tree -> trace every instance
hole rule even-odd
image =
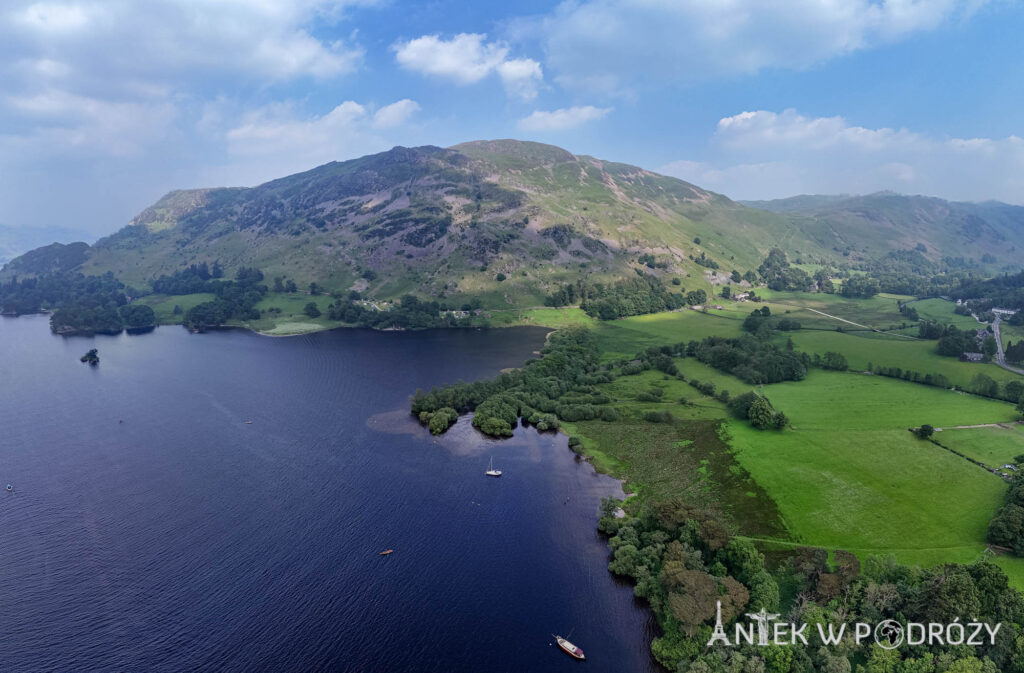
[[[1016,406],[1016,410],[1024,417],[1024,395],[1022,395]]]
[[[990,360],[997,355],[998,349],[996,341],[993,335],[990,334],[985,337],[982,346],[982,352],[986,359]]]
[[[119,311],[122,321],[127,328],[132,329],[145,328],[155,326],[156,322],[155,314],[152,308],[149,306],[138,304],[129,304],[120,308]]]
[[[697,290],[691,291],[686,294],[686,301],[690,306],[703,304],[707,299],[707,294],[702,288]]]
[[[731,287],[727,285],[722,288],[720,295],[723,298],[727,299],[731,297]]]
[[[822,358],[822,367],[826,369],[841,371],[846,371],[848,368],[848,363],[846,358],[841,353],[833,352],[826,352]]]
[[[496,275],[496,279],[498,282],[502,282],[506,280],[506,275],[503,273],[499,273]]]
[[[458,417],[458,412],[454,409],[450,407],[444,407],[430,414],[428,425],[429,429],[432,434],[437,435],[444,433],[449,427],[457,421]]]
[[[315,296],[319,294],[321,290],[316,282],[311,282],[309,285],[309,294]]]
[[[929,424],[924,424],[915,430],[915,434],[922,439],[928,439],[933,435],[934,431],[934,427]]]
[[[91,365],[95,365],[99,363],[98,349],[90,349],[87,353],[80,358],[81,362],[90,364]]]
[[[988,397],[998,397],[999,393],[999,386],[997,382],[986,374],[978,373],[972,379],[970,387],[970,391],[976,394]]]
[[[763,397],[758,396],[749,407],[748,413],[748,417],[753,427],[761,430],[770,428],[774,426],[775,418],[775,414],[770,403]]]
[[[512,436],[513,432],[510,424],[506,421],[502,419],[493,417],[488,417],[481,422],[477,427],[485,434],[496,437],[507,436]]]
[[[316,318],[321,316],[321,312],[315,302],[310,302],[305,305],[304,309],[304,313],[311,318]]]

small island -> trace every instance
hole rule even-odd
[[[80,358],[81,362],[96,366],[99,362],[98,350],[94,348],[95,349],[90,349],[87,353]]]

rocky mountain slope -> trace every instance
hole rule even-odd
[[[452,147],[399,148],[349,161],[331,163],[255,187],[187,190],[169,193],[118,232],[85,249],[36,251],[7,264],[0,278],[71,267],[86,274],[112,273],[128,284],[144,288],[155,278],[196,263],[219,263],[229,273],[242,266],[255,266],[270,280],[281,275],[303,286],[313,281],[329,291],[358,290],[370,297],[395,297],[408,292],[441,299],[480,298],[485,305],[536,305],[559,284],[584,278],[597,282],[632,276],[636,272],[681,278],[684,286],[704,285],[710,276],[756,268],[769,249],[777,246],[804,260],[843,261],[925,243],[930,255],[988,253],[1009,264],[1024,236],[1013,207],[977,206],[975,213],[956,203],[955,216],[932,216],[944,202],[929,199],[930,210],[896,201],[915,197],[815,198],[797,205],[774,202],[745,205],[688,183],[632,166],[569,153],[554,146],[512,140],[466,142]],[[871,200],[894,201],[872,212]]]

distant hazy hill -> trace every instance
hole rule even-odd
[[[1017,247],[1024,247],[1024,208],[997,202],[974,203],[952,202],[932,197],[899,195],[888,191],[861,196],[840,195],[836,196],[806,195],[770,201],[744,201],[745,205],[791,216],[795,219],[808,218],[830,228],[850,248],[871,254],[883,253],[891,248],[914,247],[921,242],[932,257],[948,256],[980,259],[987,254],[992,255],[999,265],[1020,267],[1022,256]]]
[[[18,227],[0,225],[0,266],[12,259],[26,252],[47,244],[58,242],[68,242],[82,239],[82,232],[63,228],[51,227],[38,228]]]
[[[370,296],[393,297],[409,291],[436,298],[480,297],[487,305],[535,305],[559,283],[582,278],[605,280],[632,276],[636,272],[683,277],[684,286],[698,287],[715,262],[723,272],[756,268],[770,247],[780,246],[796,257],[842,261],[851,249],[876,254],[925,242],[933,256],[992,253],[1004,264],[1017,259],[1012,250],[1024,236],[1011,206],[983,207],[956,220],[919,213],[915,198],[880,195],[855,198],[893,201],[883,210],[837,208],[843,197],[804,197],[800,208],[752,208],[685,182],[632,166],[572,154],[554,146],[511,140],[469,142],[445,149],[437,147],[401,148],[341,163],[334,162],[255,187],[172,191],[115,234],[85,250],[76,268],[89,275],[111,270],[124,282],[142,287],[156,277],[196,263],[218,261],[229,273],[241,266],[258,266],[270,279],[284,275],[302,285],[314,281],[329,290],[359,289]],[[58,249],[11,263],[0,275],[32,273],[35,262],[51,264]],[[934,205],[923,213],[941,210],[940,200],[921,200]]]

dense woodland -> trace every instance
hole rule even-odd
[[[366,308],[356,302],[359,298],[358,293],[353,293],[349,298],[335,300],[328,309],[329,319],[356,326],[380,329],[419,329],[443,327],[456,327],[466,324],[465,319],[459,320],[450,313],[442,315],[442,307],[436,302],[425,302],[412,295],[405,295],[390,310],[380,311]]]
[[[109,273],[101,276],[85,276],[81,274],[56,273],[21,279],[15,278],[0,286],[0,312],[8,316],[51,310],[51,331],[61,334],[119,333],[122,329],[141,329],[155,326],[155,315],[150,307],[128,304],[130,290]]]
[[[173,295],[180,294],[210,293],[215,295],[216,299],[193,306],[184,315],[184,324],[191,329],[198,330],[226,324],[232,320],[250,320],[259,318],[259,311],[254,307],[268,292],[267,286],[262,284],[264,277],[262,272],[254,268],[243,267],[238,269],[233,280],[223,280],[223,271],[216,262],[211,269],[204,263],[155,279],[152,284],[154,292]]]
[[[552,334],[540,357],[528,360],[522,368],[504,373],[492,380],[447,385],[425,392],[417,390],[411,402],[411,411],[423,422],[441,431],[441,422],[433,419],[438,411],[448,416],[447,408],[462,413],[475,411],[473,424],[484,433],[493,436],[510,436],[520,419],[541,429],[557,429],[561,420],[570,421],[600,419],[610,421],[617,420],[619,414],[608,405],[610,398],[597,390],[596,385],[613,380],[612,372],[598,364],[598,349],[589,330],[576,328],[561,330]]]
[[[639,277],[609,284],[579,282],[563,286],[544,300],[547,306],[565,306],[579,304],[582,310],[592,317],[604,320],[610,320],[623,317],[673,310],[688,305],[702,304],[707,299],[705,291],[701,290],[692,292],[688,295],[669,291],[658,277],[644,274]]]
[[[714,509],[676,500],[628,506],[632,515],[619,519],[613,514],[620,502],[605,500],[599,527],[609,535],[614,556],[609,571],[633,579],[635,596],[648,600],[664,633],[652,643],[652,653],[668,670],[683,673],[799,673],[815,671],[873,673],[981,673],[998,670],[1020,673],[1024,665],[1024,595],[1010,587],[1002,569],[983,559],[970,565],[944,564],[928,569],[900,565],[893,558],[868,557],[862,565],[855,555],[839,550],[832,553],[820,548],[800,548],[775,556],[770,564],[750,541],[731,535],[732,524]],[[763,608],[793,622],[847,624],[862,621],[874,624],[884,620],[951,623],[955,620],[1002,624],[993,646],[907,646],[888,651],[874,645],[857,647],[850,639],[833,647],[822,647],[811,635],[809,645],[709,647],[717,600],[721,602],[725,623]]]

